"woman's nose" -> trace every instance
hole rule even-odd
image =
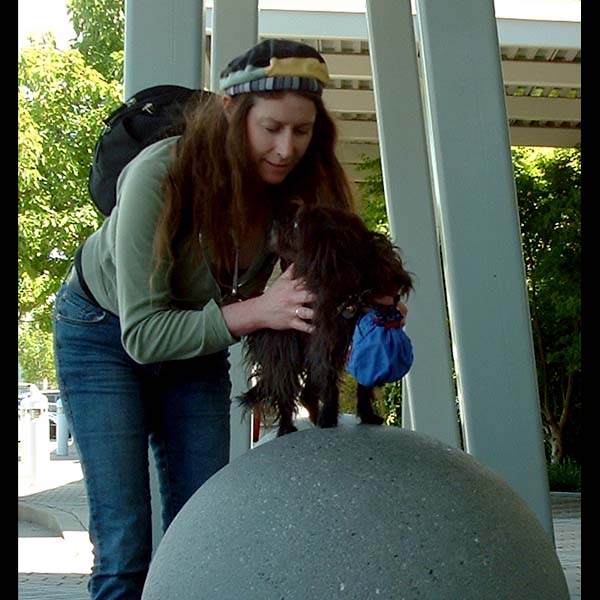
[[[283,130],[277,140],[276,151],[282,158],[289,158],[293,153],[293,137],[290,131]]]

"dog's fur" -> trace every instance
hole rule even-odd
[[[252,387],[239,399],[244,408],[262,413],[265,408],[273,409],[278,418],[278,437],[296,430],[293,421],[298,401],[307,408],[311,421],[321,427],[333,427],[337,425],[339,406],[338,384],[344,368],[355,325],[361,312],[371,299],[380,296],[407,296],[412,287],[412,278],[404,269],[398,250],[385,235],[370,231],[357,215],[347,210],[321,206],[317,207],[300,207],[293,217],[275,224],[273,239],[274,250],[280,257],[282,268],[294,262],[294,277],[305,282],[306,287],[317,296],[312,304],[314,332],[309,334],[294,330],[277,331],[264,328],[249,335],[245,349],[245,362],[251,370]],[[357,413],[362,423],[380,424],[384,421],[373,410],[373,389],[357,385]]]

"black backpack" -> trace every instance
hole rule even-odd
[[[105,127],[95,146],[88,184],[90,194],[95,204],[102,214],[109,216],[116,202],[116,185],[118,177],[125,165],[137,155],[142,149],[164,137],[181,134],[184,128],[183,106],[195,94],[208,97],[211,93],[175,85],[158,85],[142,90],[130,98],[110,114],[105,121]]]

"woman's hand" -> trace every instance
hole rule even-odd
[[[296,329],[300,331],[311,332],[313,328],[309,322],[313,316],[313,310],[305,305],[314,301],[314,295],[307,290],[303,282],[294,278],[294,266],[292,263],[264,294],[257,299],[261,304],[261,310],[266,327],[277,330]]]
[[[300,331],[311,333],[314,329],[310,322],[313,316],[313,310],[308,306],[314,299],[314,294],[308,291],[302,281],[294,279],[293,263],[282,274],[261,296],[241,302],[228,305],[222,308],[223,315],[230,331],[235,337],[240,337],[258,329],[267,328],[278,330],[294,329]]]

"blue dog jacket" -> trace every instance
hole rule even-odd
[[[362,386],[378,386],[400,380],[409,370],[413,362],[413,353],[411,340],[406,334],[400,324],[403,316],[394,306],[384,311],[377,309],[371,310],[360,317],[355,327],[347,366],[347,370]]]

